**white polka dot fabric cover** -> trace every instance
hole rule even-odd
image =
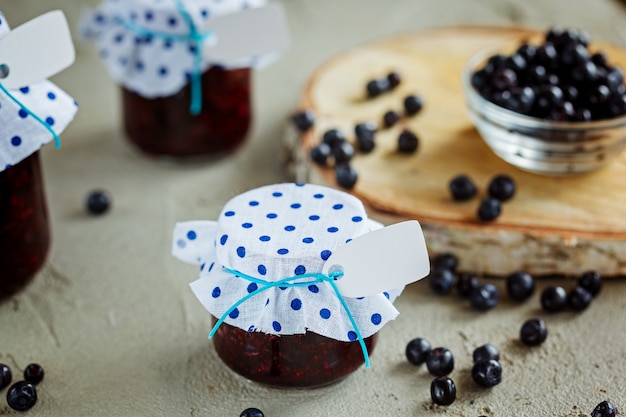
[[[0,91],[0,172],[18,163],[52,140],[53,136],[47,129],[24,110],[4,92]],[[76,101],[50,81],[41,81],[9,92],[27,108],[51,127],[57,135],[61,133],[73,119],[77,110]],[[0,39],[9,33],[10,28],[3,14],[0,11]]]
[[[80,24],[80,31],[83,37],[95,39],[98,46],[100,55],[113,79],[130,90],[148,98],[167,96],[177,93],[188,83],[190,75],[194,69],[195,45],[184,37],[189,34],[189,27],[178,9],[175,0],[104,0],[93,13],[85,13]],[[186,0],[182,3],[198,29],[202,28],[206,21],[216,16],[223,15],[266,4],[266,0]],[[251,67],[268,63],[274,56],[245,58],[231,67]],[[203,56],[201,66],[202,72],[210,66],[222,64],[212,60],[210,56]],[[149,36],[151,32],[159,35]],[[213,42],[210,38],[204,42]]]
[[[325,261],[336,248],[349,243],[351,239],[382,227],[380,223],[369,220],[360,200],[344,192],[317,185],[288,183],[265,186],[239,195],[226,204],[217,222],[197,221],[178,223],[174,230],[173,255],[184,261],[201,265],[200,278],[191,284],[192,290],[203,305],[214,317],[219,318],[241,299],[258,289],[258,285],[246,278],[238,277],[224,270],[222,266],[271,282],[308,273],[321,273]],[[300,287],[272,287],[251,297],[230,313],[224,322],[245,330],[284,335],[301,334],[309,331],[343,341],[357,340],[357,335],[338,297],[328,282],[322,283]],[[392,304],[403,288],[361,298],[344,298],[363,337],[370,337],[399,314]]]

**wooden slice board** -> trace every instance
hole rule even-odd
[[[358,182],[351,192],[365,203],[371,217],[387,223],[416,218],[423,226],[431,256],[448,250],[460,257],[460,269],[486,274],[505,275],[519,269],[535,274],[553,274],[580,275],[584,270],[595,269],[605,275],[615,276],[626,273],[626,155],[621,155],[616,162],[598,171],[571,177],[549,177],[524,172],[499,159],[484,143],[467,116],[461,84],[461,73],[465,64],[474,53],[484,48],[537,35],[537,31],[523,28],[473,27],[446,27],[393,37],[352,49],[330,59],[313,73],[299,103],[299,109],[311,108],[316,114],[316,125],[303,135],[290,128],[287,140],[296,181],[320,183],[340,188],[335,182],[333,169],[316,166],[308,156],[309,150],[319,143],[324,132],[332,128],[340,129],[354,142],[354,124],[372,119],[382,126],[382,114],[391,109],[401,111],[404,96],[418,93],[424,100],[424,108],[418,115],[406,118],[392,128],[378,130],[374,152],[357,155],[352,162],[359,174]],[[500,173],[510,174],[517,183],[517,195],[503,205],[502,215],[494,222],[487,223],[477,220],[476,210],[491,178]],[[460,172],[470,176],[479,188],[479,195],[468,202],[458,203],[451,199],[448,189],[449,180]],[[372,99],[365,98],[366,81],[383,76],[393,70],[400,73],[403,81],[395,90]],[[420,147],[414,155],[399,154],[396,150],[397,136],[405,126],[419,135]],[[626,59],[621,52],[620,63],[610,59],[619,51],[605,49],[612,64],[626,68]]]

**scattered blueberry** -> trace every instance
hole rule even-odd
[[[485,387],[492,387],[499,384],[502,380],[502,369],[501,364],[496,360],[489,359],[476,362],[473,366],[471,373],[473,380],[479,385]]]
[[[315,122],[315,118],[314,113],[308,109],[297,113],[292,116],[292,121],[296,127],[300,132],[305,132],[313,126]]]
[[[256,408],[249,408],[243,411],[242,411],[239,417],[264,417],[264,413],[260,410]]]
[[[331,155],[332,151],[331,147],[326,143],[322,142],[316,146],[311,149],[309,154],[312,160],[317,164],[321,166],[327,165],[328,159]]]
[[[433,269],[427,279],[430,286],[433,292],[440,295],[444,295],[450,293],[454,285],[454,274],[452,271],[445,269]]]
[[[386,112],[383,116],[383,120],[385,127],[390,127],[394,125],[400,120],[400,115],[395,111],[391,110]]]
[[[403,129],[398,138],[398,144],[397,148],[399,152],[404,153],[413,153],[417,150],[418,146],[418,138],[416,134],[409,130]]]
[[[390,72],[387,76],[387,80],[389,84],[389,89],[393,89],[397,87],[401,82],[401,78],[398,72],[392,71],[394,72]]]
[[[322,142],[327,144],[333,149],[340,143],[345,141],[345,136],[340,130],[336,129],[330,129],[324,133],[322,138]]]
[[[477,288],[472,291],[469,296],[470,304],[476,309],[481,311],[485,311],[489,310],[493,308],[498,304],[499,298],[499,293],[497,288],[495,285],[487,283],[481,285]]]
[[[490,197],[485,197],[480,203],[479,207],[477,211],[477,215],[480,220],[487,221],[492,221],[499,217],[501,213],[501,206],[500,201],[494,198]]]
[[[405,98],[403,103],[406,114],[411,116],[416,114],[420,112],[423,106],[423,102],[420,96],[414,95],[410,95]]]
[[[377,131],[377,127],[376,123],[372,122],[364,122],[356,125],[354,131],[355,131],[357,147],[363,153],[369,153],[374,149],[375,145],[375,135]]]
[[[451,351],[444,347],[438,347],[431,350],[428,354],[426,358],[426,365],[429,373],[435,376],[442,376],[450,374],[454,368],[454,358]]]
[[[37,395],[36,388],[30,383],[26,381],[19,381],[12,385],[7,392],[7,400],[9,407],[17,411],[26,411],[32,408],[35,404],[37,400]]]
[[[473,182],[468,176],[462,174],[458,175],[451,180],[449,184],[449,190],[452,196],[455,201],[465,201],[471,199],[477,192],[477,188]]]
[[[86,202],[86,207],[89,213],[95,215],[99,215],[103,214],[108,211],[110,207],[111,201],[110,195],[106,191],[100,190],[96,190],[89,193]]]
[[[452,253],[441,253],[433,258],[432,263],[433,269],[444,269],[452,271],[450,272],[455,272],[458,266],[459,261],[457,256]]]
[[[431,384],[431,398],[433,402],[438,405],[450,405],[455,401],[456,397],[456,387],[453,380],[446,376],[441,376],[434,379]]]
[[[40,365],[35,363],[31,363],[25,368],[24,373],[24,378],[26,381],[36,385],[43,380],[44,376],[44,368]]]
[[[366,84],[366,88],[367,96],[371,98],[376,97],[390,89],[389,81],[385,78],[378,79],[372,80]]]
[[[344,164],[349,162],[353,158],[354,154],[354,148],[351,143],[346,141],[342,141],[333,147],[332,151],[334,158],[336,164]]]
[[[577,286],[568,293],[567,300],[568,304],[576,311],[581,311],[587,308],[591,302],[593,297],[589,291],[579,286]]]
[[[612,403],[608,401],[603,401],[597,405],[591,413],[591,417],[616,417],[617,414],[619,414],[617,407]]]
[[[459,293],[462,297],[469,297],[472,291],[480,286],[480,283],[478,278],[475,274],[463,272],[463,273],[458,274],[457,281],[457,289]]]
[[[578,282],[578,286],[582,287],[591,293],[591,295],[595,297],[600,291],[602,286],[602,282],[600,274],[596,271],[586,271],[581,277]]]
[[[405,350],[405,354],[408,361],[412,364],[418,366],[424,363],[426,359],[432,348],[430,343],[426,339],[422,338],[417,338],[410,341],[407,345]]]
[[[488,360],[494,360],[499,361],[500,357],[500,353],[498,349],[494,345],[487,343],[475,349],[472,356],[474,363],[481,361]]]
[[[515,193],[516,188],[514,180],[510,176],[504,175],[498,175],[492,179],[488,186],[488,194],[492,197],[502,202],[506,201],[512,198]]]
[[[1,364],[0,362],[0,391],[7,387],[11,382],[12,378],[12,374],[11,369],[5,364]]]
[[[541,294],[540,301],[542,306],[545,311],[550,312],[557,312],[562,310],[566,306],[567,302],[567,294],[564,288],[560,286],[549,286],[544,289]]]
[[[538,318],[532,318],[524,322],[520,330],[520,340],[525,344],[531,346],[536,346],[542,344],[546,340],[548,331],[545,323],[542,319]]]
[[[340,164],[335,167],[335,175],[337,183],[342,187],[346,189],[350,189],[354,187],[358,178],[357,171],[351,166],[347,164]]]
[[[523,301],[529,298],[534,293],[535,287],[535,281],[531,275],[523,271],[517,271],[510,274],[506,277],[506,286],[509,297],[516,301]]]

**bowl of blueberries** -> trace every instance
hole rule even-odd
[[[473,56],[463,70],[463,88],[470,117],[485,142],[498,156],[518,168],[538,174],[567,175],[591,171],[606,165],[619,156],[626,146],[626,89],[621,65],[626,65],[626,52],[613,45],[591,43],[588,33],[575,29],[552,28],[547,31],[498,49],[483,50]]]

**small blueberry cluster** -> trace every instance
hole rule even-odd
[[[425,363],[429,373],[435,377],[431,383],[431,400],[438,405],[450,405],[456,400],[456,386],[453,380],[448,376],[454,369],[454,358],[452,352],[443,346],[432,349],[429,341],[422,337],[411,340],[406,346],[405,355],[409,363],[418,366]],[[477,348],[473,353],[474,364],[471,374],[474,381],[479,385],[485,387],[492,387],[500,383],[502,379],[502,368],[499,362],[500,353],[496,347],[490,344],[486,344]]]
[[[488,185],[488,196],[482,199],[477,210],[477,217],[483,221],[493,221],[501,215],[501,203],[510,200],[514,195],[516,191],[516,186],[514,181],[509,175],[501,174],[495,176]],[[454,201],[460,202],[469,200],[477,194],[477,188],[474,182],[465,174],[459,174],[450,181],[448,187]]]
[[[35,386],[44,379],[44,371],[42,367],[36,363],[32,363],[27,366],[24,371],[24,380],[17,382],[10,386],[7,392],[7,402],[10,407],[17,411],[26,411],[32,408],[35,404],[37,400],[37,394]],[[12,382],[12,370],[5,364],[0,364],[0,390],[6,388]]]

